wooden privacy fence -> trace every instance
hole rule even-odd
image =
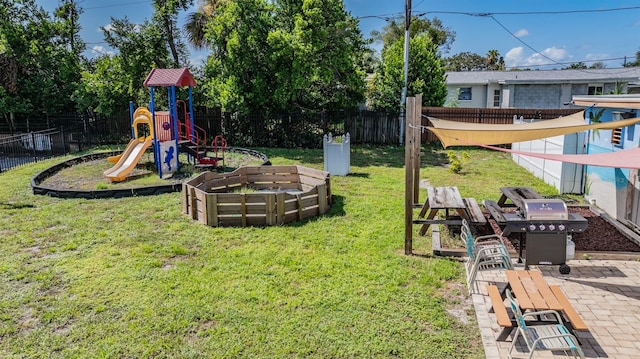
[[[331,203],[330,177],[328,172],[299,166],[246,166],[229,173],[206,172],[183,184],[183,212],[193,219],[210,226],[260,226],[281,224],[313,217],[326,213]]]
[[[394,145],[399,143],[399,116],[375,111],[361,110],[354,115],[344,117],[343,133],[349,133],[351,137],[351,142],[355,144],[377,144]]]
[[[250,114],[238,114],[222,113],[219,109],[197,108],[194,111],[194,122],[206,131],[211,140],[215,135],[222,134],[230,145],[244,147],[320,148],[322,146],[321,135],[326,133],[341,134],[350,133],[352,144],[389,145],[399,145],[399,115],[367,110],[322,111],[317,113],[307,113],[295,112],[266,116],[262,113]],[[63,114],[44,118],[18,119],[13,128],[0,122],[0,134],[27,132],[47,128],[64,128],[64,132],[69,135],[69,142],[73,148],[79,150],[99,144],[126,143],[131,135],[131,120],[127,110],[111,115],[80,113]],[[422,107],[422,114],[446,120],[465,122],[496,124],[505,124],[512,123],[514,115],[525,118],[550,119],[568,115],[581,110],[577,108],[567,109],[513,109]],[[425,129],[422,134],[422,143],[438,141],[437,137]],[[420,122],[424,126],[429,126],[429,121],[423,117]]]
[[[561,109],[533,109],[511,108],[465,108],[443,107],[422,107],[421,126],[431,126],[430,122],[425,116],[446,120],[469,123],[496,124],[513,124],[514,115],[520,118],[521,116],[526,119],[536,119],[547,120],[570,115],[583,110],[579,108]],[[421,142],[435,142],[440,140],[430,131],[422,131]]]

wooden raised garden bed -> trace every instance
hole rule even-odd
[[[330,176],[328,172],[294,165],[295,166],[246,166],[229,173],[206,172],[183,184],[183,212],[193,219],[210,226],[259,226],[283,224],[324,214],[331,204]]]

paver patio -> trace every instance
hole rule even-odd
[[[530,266],[529,270],[540,270],[549,285],[559,285],[569,300],[582,317],[589,328],[589,331],[577,331],[576,336],[580,340],[586,358],[612,358],[623,359],[640,358],[640,260],[573,260],[566,263],[571,266],[571,273],[567,275],[560,274],[557,266]],[[495,341],[502,330],[497,323],[494,314],[489,312],[491,308],[491,302],[487,294],[486,284],[493,283],[505,285],[507,280],[503,271],[492,270],[479,272],[477,295],[473,293],[472,297],[487,359],[506,358],[513,334],[504,341]],[[521,338],[512,353],[514,358],[528,358],[529,353]],[[540,351],[535,353],[534,358],[562,358],[567,356],[562,352]],[[516,269],[523,269],[523,264],[516,264]]]

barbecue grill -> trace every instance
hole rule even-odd
[[[522,258],[522,253],[525,246],[525,270],[529,264],[553,265],[559,264],[561,273],[566,274],[570,273],[570,268],[566,263],[566,257],[567,237],[569,233],[580,233],[587,229],[588,224],[585,218],[577,214],[568,213],[567,205],[560,199],[522,199],[522,208],[515,212],[503,214],[506,223],[502,234],[506,236],[512,233],[519,233],[519,244],[520,258]],[[523,247],[523,234],[525,234],[525,244]]]

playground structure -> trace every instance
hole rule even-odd
[[[260,226],[282,224],[313,217],[326,213],[331,204],[330,174],[327,172],[300,166],[246,166],[229,173],[218,174],[211,172],[206,172],[183,184],[183,212],[203,224],[211,226]]]
[[[220,135],[216,136],[209,147],[207,143],[207,136],[204,130],[194,124],[192,90],[196,83],[188,68],[179,69],[152,69],[143,84],[150,88],[150,108],[140,107],[134,111],[132,102],[129,109],[132,114],[132,138],[122,153],[117,156],[109,157],[109,161],[115,163],[113,167],[102,173],[113,182],[120,182],[126,180],[135,167],[147,148],[153,145],[154,162],[158,170],[159,177],[163,178],[179,170],[179,154],[182,149],[187,155],[190,162],[193,158],[197,166],[205,166],[216,167],[221,160],[224,167],[224,153],[227,147],[226,140]],[[166,87],[168,91],[168,111],[155,111],[155,87]],[[185,101],[176,99],[176,86],[188,87],[188,107]],[[183,105],[183,121],[178,116],[178,103]],[[141,126],[148,127],[148,135],[144,136]],[[210,151],[214,156],[207,156]]]

